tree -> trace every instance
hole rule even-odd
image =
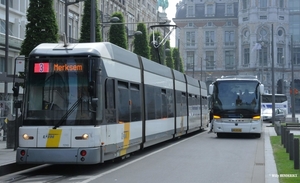
[[[119,19],[119,21],[115,23],[122,23],[120,24],[112,24],[109,30],[109,41],[114,44],[119,46],[125,49],[127,49],[127,38],[126,31],[125,27],[124,18],[122,14],[123,13],[117,12],[113,14],[112,17],[118,17]]]
[[[150,50],[151,60],[161,64],[163,65],[165,64],[162,56],[163,51],[163,47],[161,44],[158,48],[154,47],[153,42],[153,36],[151,33],[150,38]],[[158,31],[154,32],[155,43],[157,47],[158,45],[158,44],[161,40],[161,35],[159,31]]]
[[[174,61],[174,69],[179,71],[180,69],[180,62],[181,58],[180,60],[180,54],[178,48],[173,48],[172,51],[172,57]]]
[[[173,69],[174,69],[174,62],[172,56],[172,49],[170,47],[170,41],[168,40],[165,44],[165,51],[164,49],[166,58],[165,61],[167,66]]]
[[[45,42],[50,43],[57,43],[58,41],[58,26],[56,20],[55,14],[53,8],[53,1],[51,0],[30,0],[29,8],[27,10],[27,18],[28,22],[26,26],[26,35],[24,40],[22,43],[21,48],[20,55],[25,55],[25,57],[28,57],[31,51],[38,45]]]
[[[141,31],[143,33],[140,35],[135,35],[134,42],[134,50],[133,52],[146,58],[150,59],[150,51],[149,42],[147,38],[147,31],[146,27],[144,23],[139,23],[137,26],[137,31]]]
[[[85,1],[84,2],[84,10],[82,20],[80,37],[79,42],[82,43],[87,42],[91,42],[91,4],[91,0],[87,0]],[[95,41],[97,42],[101,42],[102,39],[101,36],[100,28],[98,24],[100,21],[99,15],[99,11],[97,11],[98,7],[98,1],[95,0],[95,8],[96,6],[95,15]]]
[[[183,73],[185,72],[184,69],[184,64],[181,58],[180,59],[180,66],[179,71]]]

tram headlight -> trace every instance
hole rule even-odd
[[[84,134],[83,133],[82,138],[86,140],[87,138],[88,140],[89,136],[88,134]]]
[[[33,136],[29,136],[28,134],[23,134],[23,136],[22,136],[24,140],[32,140],[33,138]]]
[[[75,139],[78,140],[86,140],[90,137],[89,136],[88,134],[84,134],[80,136],[76,136]]]

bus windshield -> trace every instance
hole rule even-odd
[[[212,105],[214,114],[218,115],[223,118],[252,118],[252,117],[260,114],[261,103],[261,99],[259,89],[259,82],[250,80],[251,81],[238,80],[234,80],[230,81],[226,80],[224,81],[216,81],[214,90],[212,95],[213,99],[212,99],[214,103]]]
[[[90,106],[89,105],[88,80],[89,75],[88,72],[88,60],[84,59],[39,59],[29,60],[29,65],[28,80],[26,83],[27,95],[25,98],[24,125],[55,125],[65,117],[65,122],[61,125],[87,124],[91,123],[91,114],[89,111]]]

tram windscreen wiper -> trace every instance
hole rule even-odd
[[[55,129],[60,126],[63,122],[65,122],[68,117],[78,106],[78,104],[82,102],[82,97],[80,97],[69,109],[62,117],[58,122],[53,128],[54,129]]]

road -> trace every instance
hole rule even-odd
[[[160,144],[135,154],[127,159],[119,161],[96,165],[86,166],[64,165],[45,165],[41,167],[0,177],[0,182],[15,182],[22,183],[29,182],[33,183],[42,182],[58,182],[69,183],[67,182],[96,183],[102,182],[109,183],[115,183],[119,182],[126,183],[151,183],[155,182],[174,183],[180,182],[193,183],[198,183],[202,182],[209,183],[249,183],[264,182],[265,178],[264,153],[264,135],[258,139],[251,136],[229,136],[225,138],[217,138],[215,134],[210,134],[203,132],[194,135]]]

